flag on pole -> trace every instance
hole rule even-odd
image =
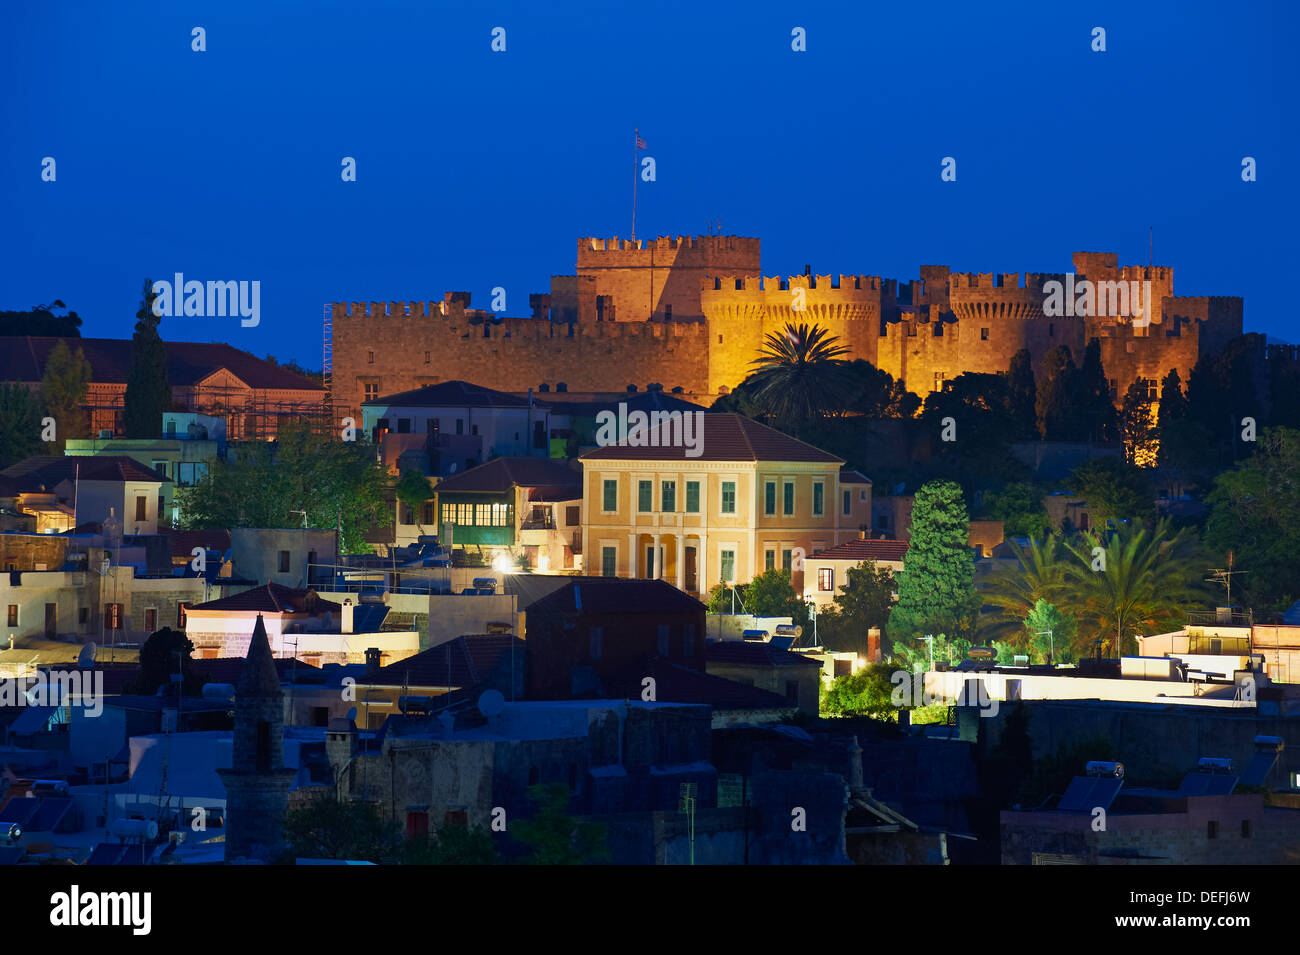
[[[648,148],[643,138],[637,135],[636,140],[636,149],[644,149]]]

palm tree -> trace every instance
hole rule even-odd
[[[987,614],[981,622],[981,630],[989,639],[1009,636],[1022,629],[1024,620],[1041,599],[1060,606],[1065,600],[1069,580],[1068,569],[1074,560],[1063,546],[1061,535],[1049,533],[1043,540],[1029,539],[1028,546],[1022,547],[1012,539],[1008,544],[1018,563],[1014,566],[1004,566],[998,569],[982,592],[986,606],[997,608],[995,613]]]
[[[765,338],[760,355],[750,363],[758,367],[744,383],[756,405],[797,436],[801,427],[825,414],[842,410],[853,385],[848,363],[842,356],[848,354],[847,348],[820,326],[786,324],[783,334],[769,333]]]
[[[1144,631],[1150,634],[1176,625],[1183,619],[1188,605],[1204,600],[1203,565],[1196,541],[1186,528],[1172,534],[1169,519],[1163,519],[1150,529],[1136,522],[1114,526],[1104,538],[1091,533],[1066,546],[1079,562],[1068,565],[1067,578],[1074,592],[1078,616],[1113,637],[1103,639],[1117,656],[1125,651],[1125,640]]]

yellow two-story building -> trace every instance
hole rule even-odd
[[[686,445],[672,440],[680,431],[665,422],[583,455],[583,550],[590,572],[619,577],[663,579],[688,592],[705,595],[720,582],[745,584],[762,571],[778,567],[790,570],[796,591],[803,593],[803,562],[809,555],[858,537],[871,514],[871,482],[859,473],[843,469],[844,460],[737,414],[698,413],[698,431]]]

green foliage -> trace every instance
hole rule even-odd
[[[759,356],[750,363],[756,367],[744,384],[756,407],[773,418],[778,427],[797,436],[800,430],[823,415],[843,409],[855,385],[843,356],[849,351],[820,326],[787,324],[783,334],[769,333],[765,338]]]
[[[534,785],[527,788],[530,799],[538,809],[532,818],[517,820],[512,823],[511,831],[516,840],[531,850],[526,862],[538,865],[583,865],[608,859],[609,855],[606,845],[606,831],[604,825],[576,821],[568,812],[570,793],[564,785],[551,783]]]
[[[124,400],[123,427],[126,436],[136,438],[155,438],[161,433],[163,413],[171,409],[172,393],[168,379],[167,352],[157,330],[161,320],[153,311],[155,296],[152,280],[146,278],[132,342],[132,366],[128,376]]]
[[[1073,471],[1072,489],[1085,499],[1097,525],[1104,526],[1108,521],[1131,520],[1150,520],[1154,515],[1154,493],[1148,473],[1114,456],[1090,458]]]
[[[298,526],[302,515],[293,512],[305,510],[307,527],[332,529],[342,520],[341,553],[363,553],[371,550],[362,538],[366,530],[383,520],[392,521],[391,508],[384,500],[388,482],[382,471],[374,465],[368,445],[327,439],[314,434],[306,421],[282,423],[276,443],[250,442],[240,447],[235,461],[215,461],[201,482],[176,491],[185,529]]]
[[[953,482],[932,482],[920,488],[914,499],[910,540],[898,586],[898,600],[890,614],[888,629],[890,638],[896,642],[929,633],[943,632],[967,638],[974,630],[975,620],[981,601],[974,587],[974,559],[968,540],[969,535],[967,511],[960,487]]]
[[[0,470],[29,457],[43,453],[47,447],[41,439],[41,420],[43,416],[39,396],[21,384],[0,383]]]
[[[936,668],[941,664],[956,666],[966,659],[973,644],[971,640],[961,637],[950,638],[944,633],[932,634],[932,641],[921,636],[894,644],[894,653],[903,667],[914,672],[925,672],[930,670],[931,651]]]
[[[49,415],[56,420],[56,441],[50,447],[50,453],[63,454],[66,439],[84,437],[87,432],[87,417],[82,407],[93,371],[80,347],[73,353],[64,341],[59,341],[51,351],[47,359],[41,386],[41,399]]]
[[[398,863],[408,865],[489,865],[501,863],[501,859],[495,847],[490,833],[479,827],[471,827],[447,823],[434,835],[421,838],[412,838],[400,845],[396,854]]]
[[[807,606],[791,585],[791,572],[778,568],[773,568],[755,577],[742,591],[746,610],[750,614],[766,617],[791,616],[796,625],[809,627],[809,611]]]
[[[1210,595],[1204,580],[1207,562],[1191,532],[1185,528],[1174,533],[1168,520],[1161,520],[1152,528],[1136,523],[1121,524],[1102,536],[1090,534],[1065,544],[1077,560],[1067,566],[1067,580],[1072,600],[1066,605],[1079,621],[1095,627],[1113,655],[1121,655],[1136,650],[1131,637],[1170,631],[1181,625],[1189,608],[1206,603]]]
[[[1074,440],[1076,436],[1074,398],[1078,373],[1068,346],[1058,346],[1045,354],[1042,360],[1036,399],[1036,408],[1038,427],[1045,441],[1065,441]]]
[[[1300,431],[1284,428],[1265,428],[1258,436],[1254,454],[1235,469],[1223,472],[1215,480],[1206,502],[1212,507],[1206,525],[1206,544],[1218,556],[1233,550],[1238,567],[1247,573],[1233,578],[1233,595],[1239,593],[1261,607],[1286,608],[1300,593]]]
[[[1074,439],[1092,443],[1113,441],[1117,437],[1116,414],[1109,392],[1109,386],[1101,360],[1099,338],[1091,338],[1086,347],[1083,362],[1074,381],[1072,424],[1075,432]]]
[[[985,488],[1020,479],[1027,474],[1023,464],[1011,454],[1010,447],[1021,424],[1014,416],[1009,381],[1005,375],[966,373],[946,382],[942,390],[931,392],[926,398],[920,418],[931,438],[935,453],[935,464],[945,475],[970,489]],[[955,440],[943,440],[950,423],[955,427]]]
[[[825,716],[865,716],[882,721],[896,721],[898,708],[894,704],[892,698],[895,686],[890,680],[895,668],[886,662],[867,665],[856,673],[837,677],[828,686],[823,688],[820,704],[820,713]]]
[[[394,861],[401,848],[402,836],[397,826],[385,820],[379,806],[372,803],[339,800],[331,795],[290,810],[286,817],[285,838],[294,857],[350,860],[383,863]]]
[[[871,419],[898,418],[909,419],[915,416],[921,405],[920,396],[908,391],[902,381],[895,381],[891,375],[863,359],[856,359],[848,363],[849,386],[845,398],[844,411]]]
[[[424,503],[433,499],[434,495],[433,487],[427,477],[417,470],[407,470],[401,476],[395,487],[395,494],[398,501],[409,507],[418,514]]]
[[[884,634],[897,586],[892,569],[888,567],[879,567],[872,561],[865,561],[854,567],[849,568],[846,574],[847,580],[839,588],[833,599],[833,605],[819,613],[817,619],[818,642],[829,651],[853,651],[865,655],[868,650],[868,630],[877,626]]]
[[[990,638],[997,636],[1015,639],[1021,623],[1040,600],[1060,602],[1066,597],[1067,569],[1074,557],[1063,547],[1061,535],[1051,534],[1043,538],[1031,538],[1025,547],[1012,540],[1008,545],[1018,564],[999,566],[983,586],[982,593],[986,606],[996,608],[996,612],[981,617],[981,633]]]
[[[140,649],[137,674],[127,688],[127,692],[142,695],[153,695],[162,686],[171,686],[171,676],[178,672],[176,655],[180,656],[180,672],[184,678],[183,687],[186,694],[196,694],[201,691],[203,681],[194,671],[191,659],[194,646],[183,631],[164,627],[150,635]]]
[[[1119,435],[1124,444],[1126,460],[1131,464],[1150,463],[1151,449],[1157,437],[1157,429],[1151,414],[1151,405],[1145,386],[1141,381],[1135,380],[1126,391],[1118,421]]]
[[[1072,614],[1064,613],[1048,601],[1039,599],[1024,621],[1027,645],[1034,651],[1030,662],[1039,663],[1050,662],[1066,664],[1075,662],[1078,658],[1075,646],[1077,635],[1077,622]]]
[[[75,310],[62,315],[53,314],[56,309],[66,309],[65,303],[57,299],[49,304],[33,306],[29,311],[0,311],[0,336],[30,336],[75,338],[80,336],[80,328],[82,320]]]
[[[1014,424],[1013,439],[1021,441],[1037,441],[1040,436],[1038,428],[1036,411],[1037,389],[1033,372],[1031,355],[1028,349],[1021,349],[1012,357],[1008,371],[1009,412]]]
[[[1043,491],[1030,482],[1012,482],[1004,486],[1001,490],[987,494],[984,500],[984,511],[989,519],[1003,521],[1005,537],[1020,538],[1024,537],[1042,539],[1047,535],[1051,525],[1044,503]]]

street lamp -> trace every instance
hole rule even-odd
[[[933,635],[925,635],[924,638],[927,642],[929,647],[930,665],[930,671],[934,671],[933,643],[934,639]]]
[[[1045,634],[1049,636],[1049,666],[1054,665],[1054,639],[1053,630],[1049,628],[1047,630],[1035,633],[1035,635],[1043,635]]]

